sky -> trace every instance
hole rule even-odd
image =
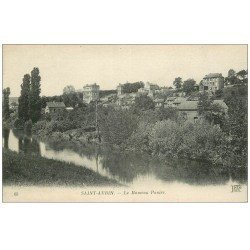
[[[62,94],[64,86],[72,85],[77,89],[81,89],[86,84],[98,83],[101,90],[110,89],[115,89],[118,84],[121,83],[141,81],[154,83],[160,86],[172,86],[173,81],[176,77],[180,77],[184,80],[191,78],[195,79],[198,84],[204,76],[209,73],[221,73],[226,76],[229,69],[233,69],[237,71],[247,68],[247,45],[3,45],[3,87],[10,87],[12,97],[19,96],[20,92],[23,75],[31,72],[34,67],[38,67],[40,71],[41,81],[41,95],[49,96]]]

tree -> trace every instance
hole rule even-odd
[[[30,117],[32,121],[32,122],[36,122],[40,119],[41,115],[41,109],[42,109],[40,93],[41,93],[41,86],[40,84],[41,78],[39,74],[39,69],[35,67],[31,72],[31,81],[30,90],[29,101],[30,107],[29,105],[30,113]]]
[[[213,102],[213,100],[209,98],[208,94],[206,92],[199,94],[198,109],[198,114],[200,115],[204,115],[206,111],[210,108]]]
[[[139,89],[143,87],[144,87],[144,83],[140,81],[141,82],[129,83],[128,82],[123,85],[123,93],[131,93],[139,91],[137,90]]]
[[[30,86],[30,76],[29,74],[25,74],[23,78],[23,81],[21,85],[21,94],[18,100],[19,105],[18,106],[18,118],[23,121],[28,121],[30,116],[28,115],[30,114],[29,109],[29,104]]]
[[[76,92],[74,87],[71,85],[66,85],[68,86],[64,87],[63,92],[63,94],[67,94],[74,93]]]
[[[10,88],[8,87],[4,89],[3,90],[3,117],[4,119],[8,119],[10,116],[9,102]]]
[[[217,90],[215,92],[215,98],[218,99],[223,97],[223,90],[221,89]]]
[[[195,91],[195,87],[196,81],[193,79],[189,79],[185,81],[184,80],[183,86],[183,90],[187,95],[190,94]]]
[[[229,78],[233,76],[235,76],[236,73],[235,70],[231,69],[228,71],[228,76]]]
[[[176,108],[170,107],[162,107],[156,111],[157,115],[159,121],[171,119],[169,120],[177,120],[178,116],[178,112]]]
[[[137,116],[133,114],[129,111],[123,110],[115,111],[117,110],[111,110],[109,113],[108,111],[106,115],[102,114],[99,114],[103,117],[100,119],[100,130],[103,141],[111,145],[120,145],[125,143],[126,141],[131,135],[135,130],[137,127],[138,121]]]
[[[235,156],[236,161],[235,165],[247,166],[247,153],[248,137],[247,133],[248,129],[248,95],[247,86],[243,85],[238,85],[231,88],[225,90],[224,95],[224,100],[228,107],[228,124],[230,136],[232,137],[231,142],[231,146]]]
[[[244,84],[248,82],[248,74],[247,70],[242,70],[240,71],[236,74],[237,76],[240,81],[240,83],[243,83]]]
[[[145,95],[141,95],[141,96],[135,98],[135,101],[132,107],[132,108],[135,112],[139,112],[147,110],[153,109],[155,108],[155,104],[151,98]]]
[[[173,84],[177,90],[181,89],[182,85],[182,78],[180,77],[179,77],[175,78],[175,80],[173,82]]]
[[[205,120],[206,120],[214,125],[219,125],[222,130],[225,131],[227,130],[227,122],[226,117],[225,110],[220,104],[216,103],[217,104],[212,103],[208,110],[205,111],[203,116]]]
[[[72,93],[65,93],[62,95],[62,99],[64,103],[67,107],[76,107],[77,105],[81,105],[82,103],[82,99],[79,98],[78,93],[74,92],[70,92]]]
[[[225,79],[226,85],[234,85],[238,83],[239,83],[239,79],[237,77],[235,70],[231,69],[228,71],[228,75]]]
[[[217,103],[213,103],[213,100],[209,98],[208,94],[206,92],[199,95],[198,108],[198,114],[204,118],[205,120],[214,125],[219,125],[220,127],[223,131],[227,130],[226,125],[227,127],[226,115],[225,110],[221,105]]]

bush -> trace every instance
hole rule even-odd
[[[231,154],[229,138],[223,132],[218,125],[214,126],[208,123],[198,123],[194,124],[186,122],[180,123],[169,120],[162,120],[164,121],[159,121],[154,124],[140,123],[136,130],[127,141],[128,147],[145,151],[150,152],[155,155],[163,155],[166,157],[175,157],[209,161],[214,164],[218,164],[229,163],[229,159]]]
[[[109,112],[105,115],[101,117],[100,122],[100,131],[104,142],[108,143],[112,145],[120,145],[124,143],[130,137],[133,132],[137,127],[138,119],[138,117],[125,110],[121,110],[117,111],[113,110],[113,111]]]

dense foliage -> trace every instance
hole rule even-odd
[[[116,90],[100,90],[99,95],[100,98],[102,98],[109,95],[114,94],[118,93],[117,92]]]
[[[153,109],[155,108],[155,104],[152,99],[152,98],[148,97],[150,96],[145,95],[141,95],[137,97],[136,96],[134,103],[132,107],[132,111],[135,113],[139,113],[143,111]]]
[[[9,100],[10,90],[10,88],[6,87],[8,88],[3,89],[3,117],[4,119],[8,119],[10,116]]]
[[[94,127],[95,125],[95,110],[94,106],[89,106],[87,107],[82,107],[76,108],[75,107],[74,112],[69,112],[65,111],[59,112],[53,116],[53,119],[50,117],[45,116],[45,119],[38,122],[34,125],[33,130],[37,132],[41,130],[46,134],[50,134],[54,132],[64,132],[70,130],[79,128],[86,129],[90,127]]]
[[[34,68],[31,72],[30,86],[29,103],[29,110],[30,120],[31,118],[32,122],[36,122],[40,119],[41,115],[41,109],[42,111],[40,92],[41,94],[41,88],[40,81],[41,83],[41,78],[39,74],[39,70],[38,68]]]
[[[131,111],[123,110],[116,111],[114,110],[110,110],[110,111],[103,114],[100,118],[100,131],[104,142],[113,145],[120,145],[124,143],[130,136],[135,129],[137,125],[138,121],[138,117],[130,112]]]
[[[123,93],[130,93],[137,92],[139,88],[143,88],[144,87],[144,83],[140,81],[141,82],[128,83],[128,82],[124,84],[123,85]]]
[[[218,126],[214,126],[208,123],[195,123],[197,124],[185,123],[181,124],[170,120],[165,120],[150,124],[143,122],[139,124],[138,129],[133,134],[127,144],[134,149],[139,148],[152,154],[157,155],[163,155],[169,157],[176,157],[200,160],[206,160],[216,164],[223,164],[227,153],[228,142],[226,136]]]
[[[175,78],[175,80],[173,82],[173,84],[177,90],[180,89],[181,89],[182,85],[182,78],[180,77],[179,77]]]
[[[21,85],[21,94],[18,100],[19,103],[18,108],[18,116],[19,120],[24,122],[30,119],[29,110],[29,105],[30,87],[30,76],[29,74],[25,74],[23,78],[23,81]]]
[[[183,91],[188,95],[195,91],[196,90],[195,85],[196,85],[196,81],[193,79],[189,79],[185,81],[184,80],[183,87]]]
[[[127,150],[131,150],[136,151],[140,150],[156,156],[167,157],[185,158],[204,161],[215,164],[221,164],[227,166],[247,166],[247,71],[241,71],[237,73],[232,70],[229,74],[229,78],[234,76],[238,79],[236,84],[228,85],[223,91],[217,92],[213,99],[206,94],[199,94],[196,90],[196,84],[193,79],[189,79],[183,83],[182,90],[186,92],[190,98],[195,98],[199,97],[198,108],[199,116],[203,118],[201,121],[194,124],[187,121],[176,108],[169,107],[161,108],[155,108],[155,104],[151,98],[145,95],[135,98],[134,104],[127,111],[120,108],[104,107],[98,104],[98,108],[92,103],[87,106],[81,106],[77,103],[72,105],[74,98],[69,95],[75,92],[67,94],[70,105],[75,106],[74,112],[69,112],[65,111],[56,115],[52,118],[44,116],[44,120],[38,122],[33,129],[45,131],[48,135],[55,132],[60,133],[72,130],[76,130],[86,134],[87,132],[96,133],[99,129],[101,141],[108,145],[122,147]],[[127,92],[136,92],[139,86],[142,86],[142,82],[132,84],[127,83]],[[228,107],[228,113],[224,108],[214,101],[216,96],[225,101]],[[49,97],[58,100],[64,100],[62,96]],[[48,101],[45,97],[41,99]],[[181,78],[175,81],[180,82]]]
[[[238,85],[228,89],[225,89],[224,94],[224,100],[228,107],[228,123],[229,133],[232,139],[231,144],[233,153],[235,156],[237,163],[240,162],[241,165],[247,165],[247,142],[248,120],[247,94],[247,87],[244,83],[244,85]]]

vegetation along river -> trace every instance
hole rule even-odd
[[[46,158],[53,159],[86,167],[104,176],[117,181],[122,184],[132,187],[162,187],[174,184],[179,188],[186,186],[219,186],[221,187],[230,185],[231,183],[246,186],[247,178],[247,171],[245,168],[239,169],[227,169],[210,165],[210,164],[193,161],[175,159],[161,160],[146,154],[139,154],[128,152],[124,152],[114,151],[106,148],[95,146],[89,146],[85,147],[77,145],[57,142],[56,144],[49,141],[41,141],[26,135],[21,131],[16,131],[9,129],[4,129],[3,134],[3,147],[19,153],[38,155]]]

